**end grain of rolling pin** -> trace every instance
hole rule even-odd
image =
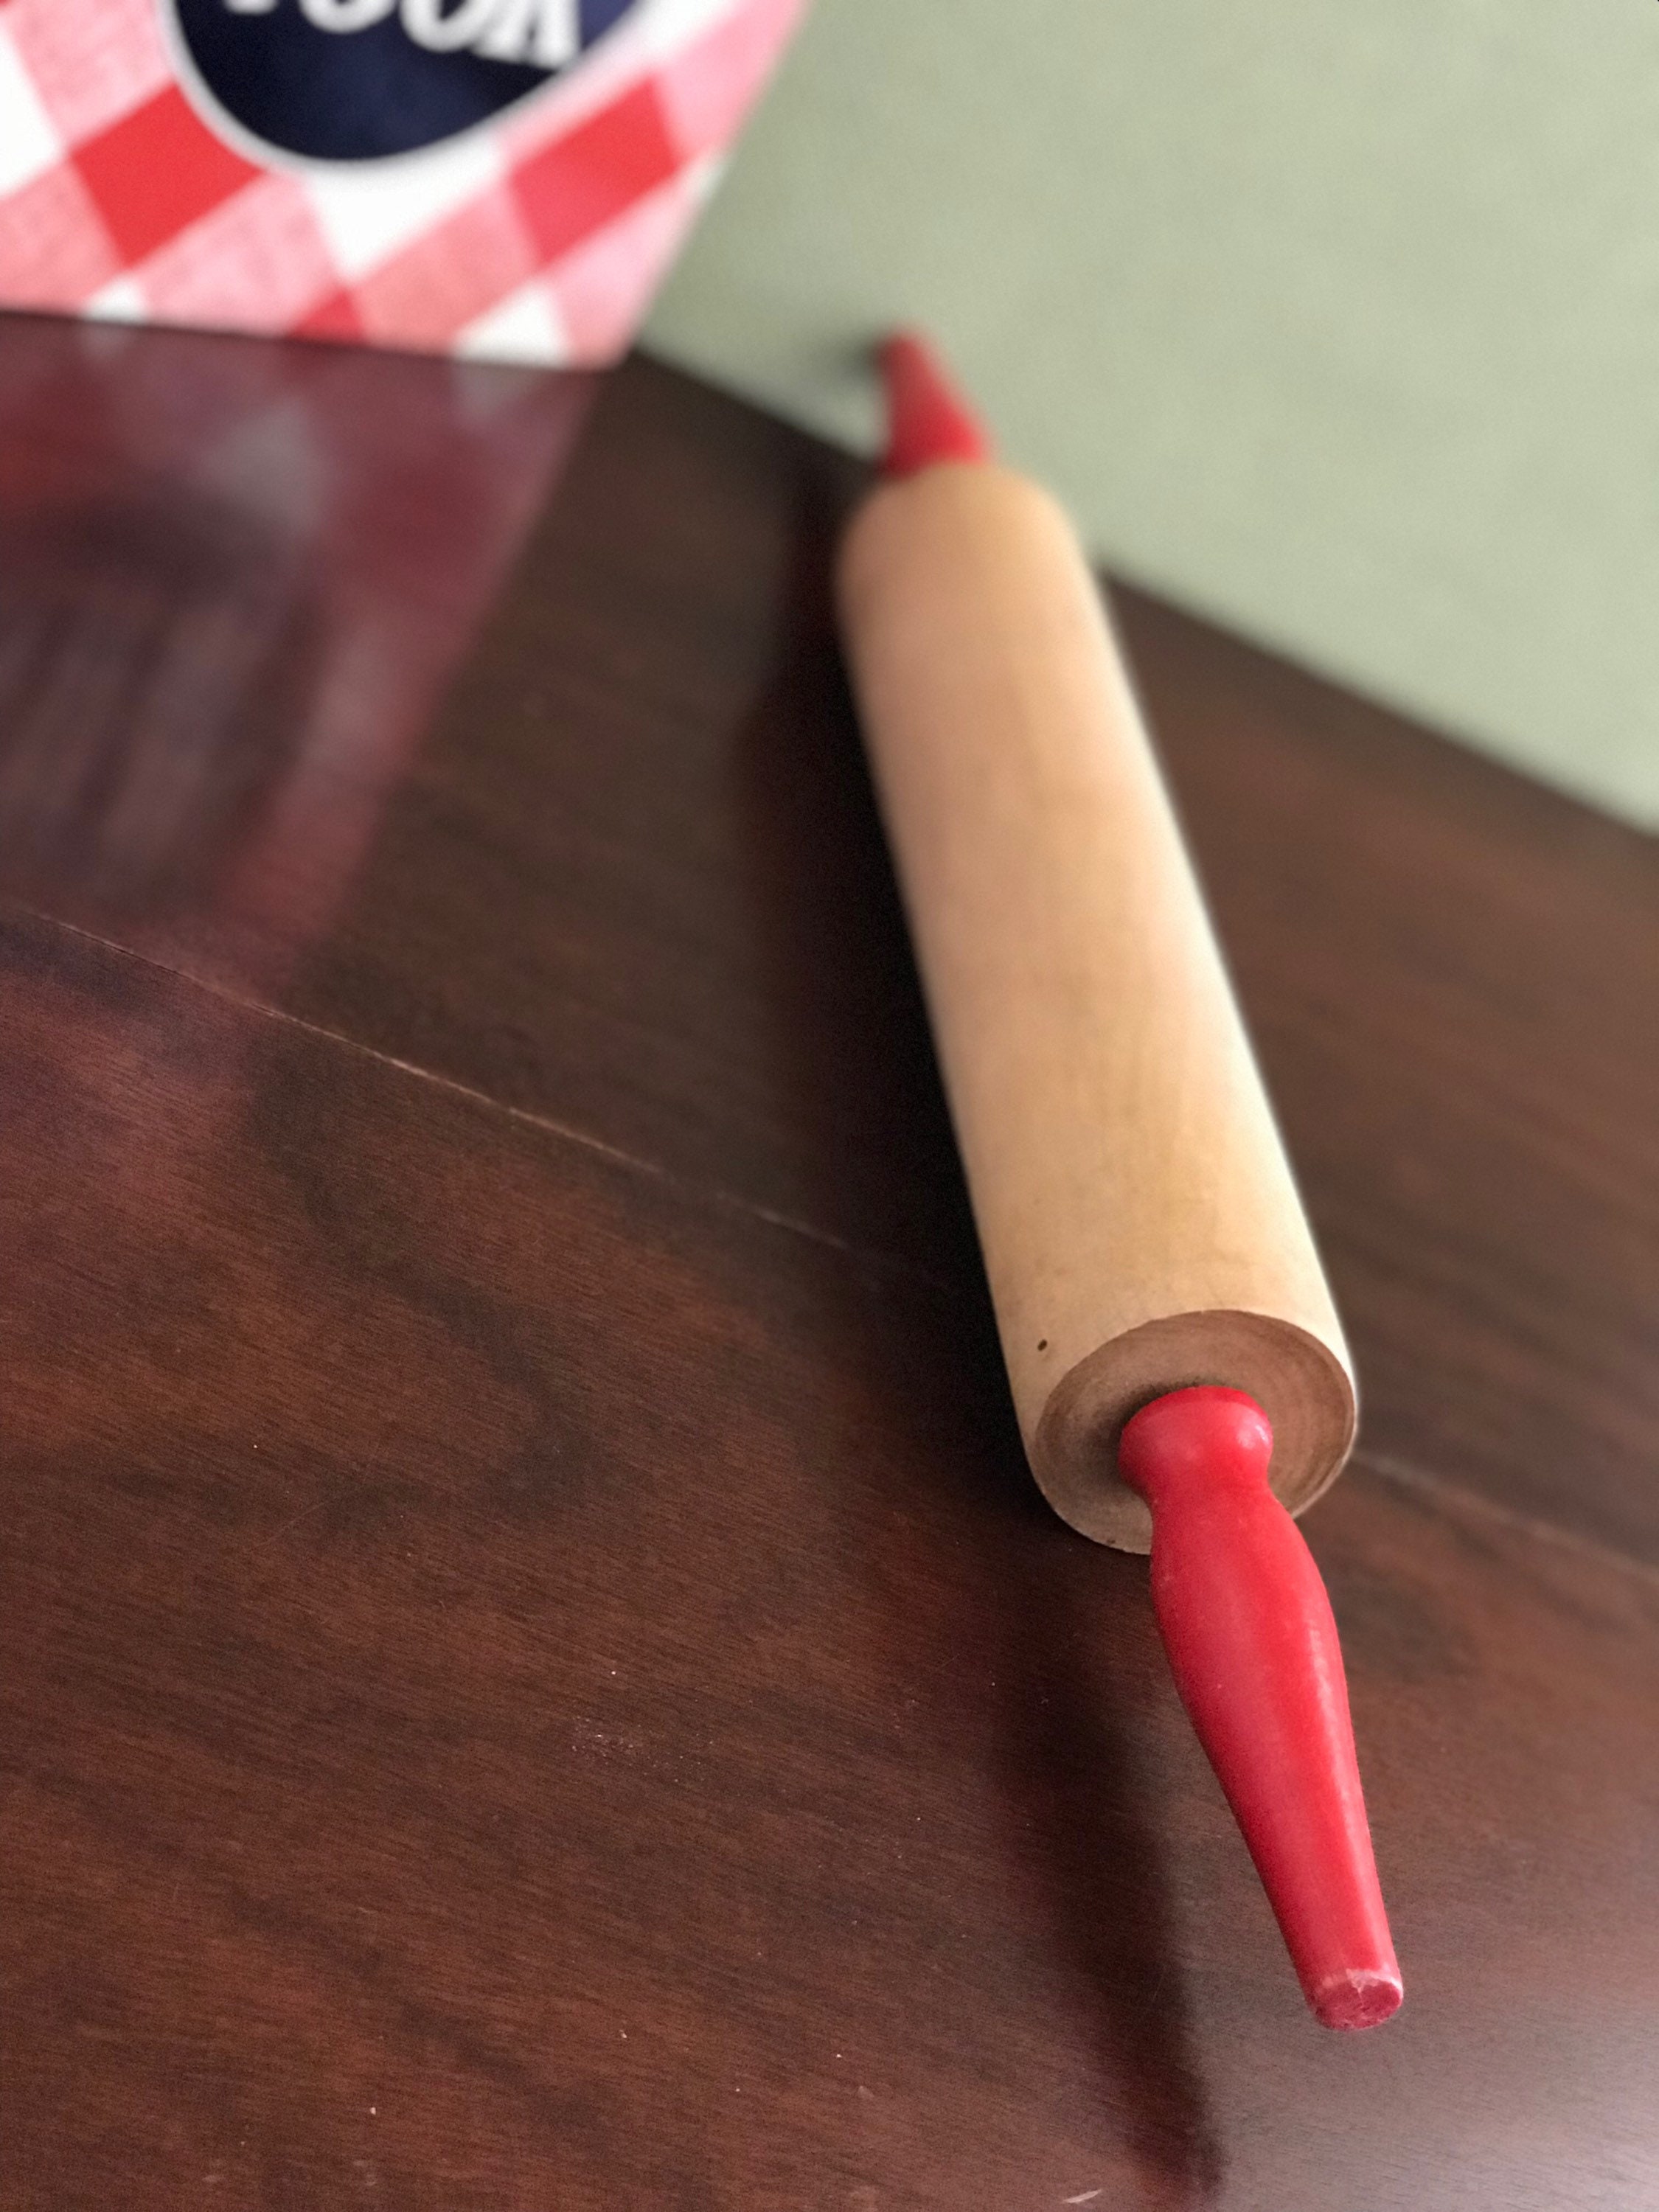
[[[1026,1448],[1038,1482],[1059,1514],[1091,1538],[1152,1554],[1154,1601],[1179,1688],[1248,1839],[1312,2007],[1329,2026],[1368,2026],[1396,2008],[1401,1988],[1376,1878],[1334,1625],[1316,1566],[1290,1519],[1335,1478],[1355,1433],[1354,1385],[1340,1325],[1190,866],[1082,550],[1066,516],[1041,488],[991,459],[984,434],[916,339],[899,337],[882,354],[891,428],[884,482],[854,516],[840,556],[839,592],[846,647],[882,811],[896,865]]]

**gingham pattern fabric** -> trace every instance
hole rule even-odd
[[[623,349],[736,131],[801,11],[800,0],[645,0],[567,76],[465,136],[387,163],[258,165],[204,121],[176,72],[159,0],[0,0],[0,303],[100,317],[339,338],[494,359],[589,365],[611,361]]]

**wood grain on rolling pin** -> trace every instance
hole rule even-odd
[[[1298,1510],[1335,1476],[1352,1442],[1356,1400],[1343,1336],[1198,890],[1082,550],[1060,509],[1026,478],[993,465],[945,463],[878,489],[854,520],[842,554],[840,587],[854,684],[914,937],[1022,1429],[1036,1475],[1055,1510],[1087,1535],[1133,1550],[1150,1547],[1147,1508],[1115,1474],[1115,1437],[1127,1414],[1158,1393],[1196,1382],[1228,1382],[1255,1395],[1273,1422],[1273,1487]]]

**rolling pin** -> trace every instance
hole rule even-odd
[[[992,459],[984,431],[920,339],[902,335],[881,351],[890,431],[882,482],[854,513],[841,546],[836,581],[844,645],[875,787],[907,913],[1024,1445],[1036,1480],[1060,1516],[1091,1539],[1152,1556],[1153,1602],[1178,1687],[1244,1832],[1316,2015],[1332,2027],[1368,2027],[1394,2011],[1402,1995],[1360,1792],[1340,1651],[1322,1581],[1291,1518],[1337,1476],[1356,1431],[1356,1389],[1341,1329],[1216,942],[1094,580],[1069,520],[1044,489]]]

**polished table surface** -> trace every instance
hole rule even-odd
[[[826,568],[855,465],[648,361],[596,382],[334,350],[15,319],[0,325],[0,1467],[3,1471],[3,2176],[6,2212],[590,2212],[1164,2206],[1477,2212],[1659,2204],[1659,859],[1653,844],[1133,592],[1116,600],[1353,1339],[1366,1405],[1358,1458],[1306,1523],[1345,1634],[1362,1762],[1409,1996],[1395,2024],[1353,2040],[1315,2027],[1158,1650],[1142,1561],[1094,1549],[1047,1513],[1022,1466],[906,946],[835,653]]]

